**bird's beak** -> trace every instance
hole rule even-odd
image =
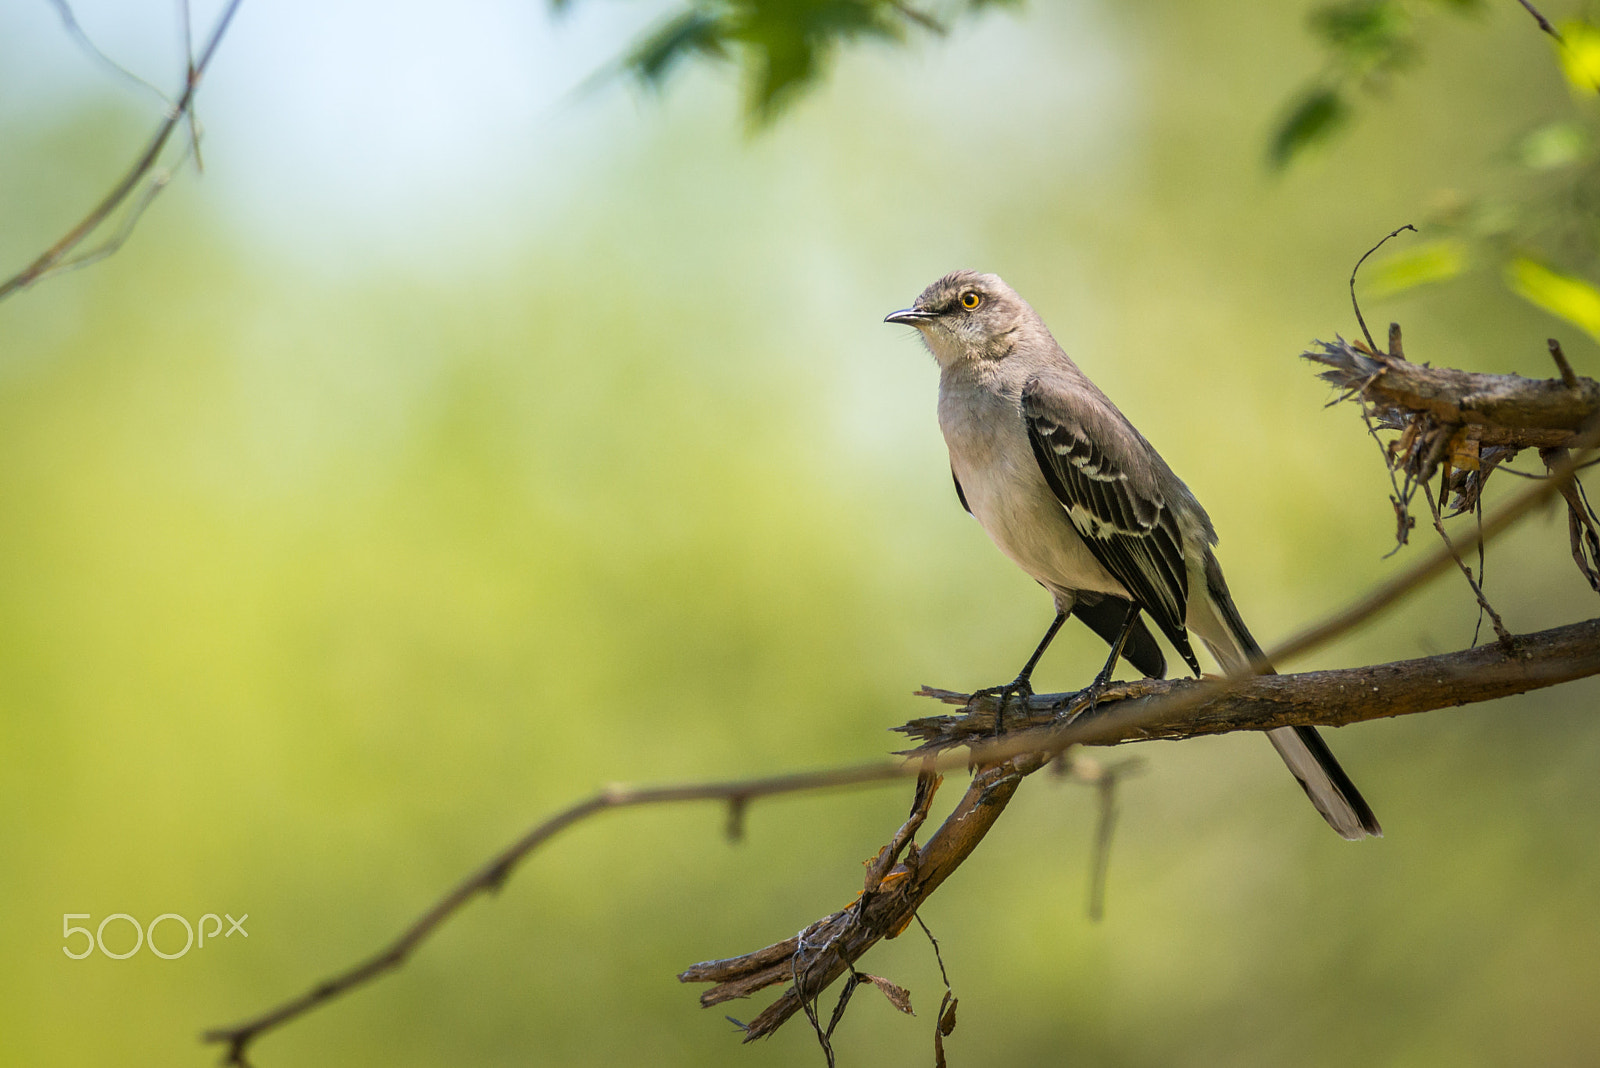
[[[885,322],[919,327],[923,324],[931,321],[936,317],[934,313],[916,308],[908,308],[893,312],[885,317]]]

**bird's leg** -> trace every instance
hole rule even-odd
[[[1090,701],[1085,713],[1090,714],[1094,712],[1100,695],[1111,682],[1122,653],[1138,620],[1141,609],[1137,603],[1130,602],[1126,616],[1116,641],[1112,644],[1110,656],[1104,666],[1089,687]]]
[[[995,730],[996,735],[1004,732],[1004,717],[1006,703],[1012,695],[1032,696],[1031,676],[1039,661],[1068,616],[1069,611],[1059,611],[1035,650],[1019,674],[1011,683],[1001,686],[987,687],[974,692],[968,702],[987,695],[998,695]]]

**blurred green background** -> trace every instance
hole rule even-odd
[[[737,76],[695,68],[658,96],[613,82],[577,92],[666,8],[598,2],[555,21],[533,3],[483,0],[465,6],[245,4],[201,97],[207,171],[180,176],[120,254],[0,305],[0,1062],[18,1065],[207,1065],[198,1031],[258,1012],[375,950],[458,878],[542,816],[608,782],[716,778],[856,762],[897,747],[887,728],[932,709],[909,695],[921,683],[964,689],[1010,679],[1049,618],[1049,603],[956,505],[934,416],[935,367],[913,337],[880,321],[945,271],[965,265],[1005,275],[1208,504],[1239,605],[1269,646],[1405,565],[1432,537],[1391,559],[1388,482],[1358,420],[1294,357],[1314,338],[1355,332],[1344,283],[1356,256],[1394,227],[1511,181],[1507,143],[1573,106],[1545,40],[1509,1],[1439,26],[1425,60],[1339,141],[1280,176],[1262,162],[1286,101],[1320,60],[1301,4],[1084,0],[985,14],[947,37],[854,49],[768,133],[743,134]],[[1261,739],[1232,737],[1137,747],[1147,769],[1124,788],[1104,922],[1086,918],[1093,792],[1040,775],[971,862],[925,908],[961,1002],[955,1065],[1471,1065],[1591,1063],[1600,1039],[1600,727],[1586,682],[1500,703],[1345,728],[1330,739],[1384,822],[1386,839],[1352,846],[1329,833]],[[846,902],[908,801],[902,786],[758,803],[734,846],[714,805],[610,814],[565,834],[438,935],[400,972],[262,1040],[257,1065],[820,1064],[803,1020],[753,1049],[673,975],[688,963],[765,946]],[[45,2],[0,5],[0,271],[20,268],[80,215],[140,146],[158,108],[76,51]],[[1370,323],[1401,319],[1412,359],[1548,377],[1544,337],[1559,333],[1579,374],[1600,375],[1596,344],[1517,299],[1487,270],[1365,306]],[[863,991],[835,1039],[844,1064],[927,1065],[941,984],[921,936],[884,944],[863,965],[912,989],[916,1020]],[[1513,630],[1537,630],[1594,614],[1554,511],[1493,546],[1487,588]],[[248,913],[247,931],[175,960],[63,956],[61,914]],[[1345,665],[1463,648],[1474,630],[1470,593],[1450,576],[1361,633],[1292,667]],[[101,45],[170,85],[174,16],[165,3],[81,9]],[[1104,651],[1083,631],[1059,642],[1036,679],[1041,689],[1080,685]]]

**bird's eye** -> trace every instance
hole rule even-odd
[[[970,291],[962,295],[961,300],[962,306],[968,310],[974,310],[978,308],[982,302],[982,297],[975,292]]]

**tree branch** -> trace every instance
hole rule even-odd
[[[1100,696],[1097,714],[1062,725],[1081,713],[1089,698],[1082,693],[1036,695],[1008,706],[1006,721],[1025,737],[1005,740],[1032,749],[1059,751],[1062,744],[1111,745],[1154,739],[1178,739],[1247,730],[1260,731],[1295,725],[1333,727],[1487,701],[1600,674],[1600,618],[1513,638],[1510,652],[1498,644],[1420,658],[1361,667],[1253,677],[1225,690],[1209,679],[1141,680],[1116,684]],[[896,729],[923,742],[905,755],[919,757],[993,736],[995,697],[985,695],[973,714],[924,717]],[[925,688],[922,695],[965,707],[969,695]],[[1179,707],[1172,695],[1197,694]]]
[[[242,0],[228,0],[197,62],[185,55],[186,74],[183,92],[155,132],[144,151],[125,175],[90,213],[64,236],[19,273],[0,283],[0,301],[55,271],[97,259],[121,245],[140,213],[166,184],[166,178],[158,178],[135,203],[127,224],[100,249],[92,250],[78,260],[67,261],[66,257],[74,251],[112,215],[131,196],[155,165],[175,128],[191,112],[198,86]]]
[[[1540,29],[1565,47],[1565,41],[1559,32],[1538,9],[1534,7],[1530,0],[1518,0],[1521,5],[1536,21]]]
[[[1588,378],[1577,378],[1571,387],[1561,379],[1535,380],[1516,375],[1496,375],[1422,366],[1393,355],[1378,353],[1342,340],[1317,343],[1321,349],[1304,353],[1302,357],[1330,368],[1319,376],[1336,387],[1359,394],[1391,428],[1399,428],[1411,414],[1430,414],[1441,424],[1467,428],[1467,436],[1486,444],[1508,445],[1519,448],[1568,447],[1600,411],[1600,383]]]
[[[789,939],[741,957],[692,965],[678,976],[680,981],[717,983],[699,998],[706,1007],[746,995],[777,983],[792,982],[792,986],[746,1026],[746,1042],[769,1035],[843,973],[881,939],[898,935],[912,920],[919,906],[968,858],[1002,814],[1023,778],[1046,764],[1050,757],[1034,752],[979,769],[960,802],[928,841],[889,873],[875,893],[865,893],[851,905],[813,923]]]
[[[201,1037],[204,1042],[226,1044],[225,1063],[245,1065],[247,1048],[261,1035],[396,968],[441,925],[475,897],[497,891],[521,861],[564,829],[607,810],[658,804],[711,800],[727,802],[731,811],[741,811],[750,800],[773,795],[889,782],[916,774],[917,768],[899,761],[743,780],[648,787],[614,784],[540,822],[448,892],[389,945],[369,959],[311,988],[305,993],[239,1024],[207,1030]]]
[[[973,758],[1014,748],[1024,752],[981,768],[961,802],[925,845],[883,877],[883,889],[811,924],[798,935],[743,956],[694,964],[678,976],[682,982],[715,982],[699,999],[705,1007],[748,995],[768,986],[789,981],[790,987],[746,1027],[746,1042],[770,1034],[883,938],[893,938],[910,923],[918,908],[978,846],[1025,778],[1070,744],[1103,745],[1300,725],[1335,726],[1468,704],[1516,694],[1600,673],[1600,623],[1597,619],[1518,638],[1510,654],[1498,645],[1368,667],[1249,678],[1223,690],[1206,680],[1144,680],[1119,685],[1101,696],[1094,716],[1074,720],[1090,700],[1082,693],[1039,695],[1008,705],[1007,722],[1013,727],[1000,743],[991,743],[997,698],[986,694],[969,715],[927,717],[898,729],[925,740],[911,755],[924,758],[958,746],[973,746]],[[969,695],[926,689],[922,693],[953,704],[968,705]]]
[[[1337,400],[1357,398],[1370,432],[1374,415],[1382,427],[1401,433],[1383,452],[1392,477],[1397,468],[1405,473],[1407,488],[1394,498],[1401,543],[1411,523],[1405,511],[1415,485],[1426,485],[1442,467],[1441,499],[1455,492],[1455,514],[1481,509],[1482,493],[1491,474],[1524,448],[1537,448],[1548,469],[1547,481],[1516,496],[1467,537],[1463,552],[1480,546],[1527,511],[1559,492],[1568,502],[1575,560],[1588,583],[1600,593],[1600,572],[1584,557],[1587,550],[1600,559],[1600,533],[1575,478],[1600,440],[1600,383],[1574,375],[1553,339],[1549,350],[1563,376],[1558,380],[1534,380],[1515,375],[1490,375],[1416,365],[1403,359],[1399,324],[1390,324],[1390,352],[1380,353],[1358,344],[1318,342],[1321,351],[1302,353],[1304,358],[1331,368],[1318,376],[1346,392]],[[1459,557],[1440,525],[1445,548],[1414,569],[1442,570]],[[1375,610],[1410,587],[1404,576],[1385,584],[1368,599]],[[1316,628],[1289,644],[1291,653],[1301,651],[1295,643],[1318,637]]]

